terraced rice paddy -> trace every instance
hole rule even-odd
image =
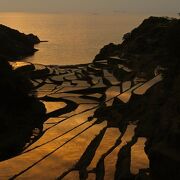
[[[114,99],[117,98],[123,103],[127,103],[133,94],[142,95],[150,88],[163,79],[160,74],[152,79],[141,79],[141,82],[137,81],[137,77],[133,77],[129,75],[132,71],[121,64],[117,64],[117,68],[121,69],[128,74],[120,79],[116,77],[108,63],[107,59],[96,63],[76,66],[51,66],[35,65],[28,63],[18,63],[14,64],[14,69],[19,68],[34,67],[33,72],[31,76],[31,80],[34,85],[34,89],[33,93],[44,103],[47,110],[47,119],[44,123],[43,131],[37,140],[35,136],[39,135],[39,129],[35,129],[32,138],[26,146],[21,154],[17,156],[0,163],[0,179],[34,179],[32,180],[47,179],[87,179],[91,180],[96,179],[118,179],[119,172],[136,174],[140,170],[148,168],[148,159],[144,151],[145,138],[138,138],[133,134],[137,125],[130,122],[123,131],[113,119],[99,119],[94,116],[95,111],[105,105],[110,107],[114,103]],[[121,170],[122,165],[124,170]]]

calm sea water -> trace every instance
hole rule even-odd
[[[60,65],[71,64],[87,63],[92,61],[95,56],[104,45],[112,42],[116,43],[120,43],[124,33],[128,32],[138,25],[145,18],[149,15],[125,14],[116,13],[108,14],[99,14],[85,13],[81,14],[75,13],[70,14],[66,13],[51,14],[35,13],[0,13],[0,23],[11,27],[17,29],[22,32],[27,33],[33,33],[37,35],[42,40],[48,40],[48,42],[39,44],[35,47],[40,50],[32,57],[25,59],[34,63],[47,64],[56,64]]]

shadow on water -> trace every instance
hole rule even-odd
[[[80,179],[86,179],[88,177],[88,173],[87,168],[90,164],[92,160],[94,157],[96,151],[99,146],[100,142],[101,142],[106,131],[107,127],[106,127],[104,128],[100,131],[100,132],[90,143],[83,154],[79,160],[74,166],[74,167],[66,172],[65,172],[60,176],[56,179],[62,179],[66,176],[73,171],[78,171],[80,176]]]
[[[138,95],[134,93],[136,89],[144,85],[148,80],[145,82],[137,84],[131,89],[131,86],[127,89],[123,91],[123,88],[114,94],[109,96],[107,92],[109,87],[111,87],[110,81],[102,80],[103,84],[92,85],[89,87],[77,88],[71,83],[71,87],[63,87],[62,77],[55,75],[56,84],[49,79],[53,79],[54,74],[50,74],[42,78],[39,78],[42,73],[33,73],[38,77],[33,79],[36,85],[32,88],[30,83],[27,79],[23,80],[22,82],[22,77],[16,77],[10,67],[6,64],[9,68],[9,72],[2,72],[4,76],[1,76],[1,80],[3,85],[1,89],[2,93],[7,97],[3,101],[3,105],[1,109],[3,119],[3,128],[9,131],[4,131],[5,135],[1,137],[4,147],[4,153],[1,153],[1,161],[19,155],[30,152],[52,142],[91,121],[96,120],[90,125],[79,132],[62,144],[58,146],[30,165],[14,175],[10,179],[15,179],[28,171],[63,147],[95,125],[107,121],[107,126],[103,128],[93,140],[89,144],[77,163],[68,170],[60,175],[57,179],[61,179],[63,178],[73,171],[78,171],[80,179],[87,179],[89,174],[90,173],[94,173],[97,179],[104,179],[105,173],[105,160],[114,150],[115,148],[121,144],[123,135],[124,135],[133,116],[135,122],[145,109],[140,105],[146,95]],[[139,135],[137,131],[132,139],[127,144],[123,145],[119,152],[115,169],[115,179],[132,179],[135,177],[130,173],[131,157],[131,148],[136,142]],[[59,132],[55,137],[31,148],[30,146],[51,129],[72,117],[75,117],[94,109],[94,113],[82,122],[76,125],[63,133]],[[120,130],[121,134],[113,145],[108,148],[108,150],[101,155],[95,167],[89,171],[88,168],[94,157],[96,152],[99,147],[108,128],[117,128]],[[74,94],[74,96],[86,100],[88,105],[88,100],[96,100],[98,104],[87,108],[79,112],[79,106],[82,104],[73,99],[66,98],[66,94]],[[66,107],[57,107],[46,114],[45,106],[40,102],[49,103],[47,102],[64,103]],[[51,124],[51,122],[47,128],[43,130],[43,123],[52,118],[56,118],[56,122]],[[32,89],[37,91],[40,87],[42,94],[39,98],[38,96],[28,95]],[[120,98],[119,100],[120,95],[126,94],[130,97],[128,102],[123,102]],[[63,89],[68,89],[63,92],[64,97],[59,93]],[[9,135],[9,143],[5,142],[7,139],[7,135]],[[88,81],[88,72],[86,75],[85,81]],[[108,102],[114,102],[110,106],[106,104]],[[67,115],[67,117],[62,120],[62,115]],[[119,81],[120,85],[122,86],[123,81]],[[26,91],[22,88],[24,83],[24,88],[27,88]],[[81,78],[81,72],[77,76]],[[18,85],[21,80],[21,85],[19,88]],[[134,107],[139,110],[133,111]],[[6,125],[4,122],[9,122]],[[128,114],[130,110],[132,113]],[[27,85],[29,82],[29,88]]]
[[[12,149],[5,149],[4,147],[4,153],[1,153],[1,157],[0,160],[2,161],[13,157],[22,154],[23,150],[25,154],[26,153],[39,147],[41,146],[36,147],[27,151],[24,150],[26,149],[34,143],[41,137],[43,136],[43,134],[51,128],[57,125],[57,123],[56,123],[49,128],[43,131],[43,123],[50,118],[57,117],[64,114],[74,111],[78,106],[78,104],[72,101],[61,98],[55,98],[46,96],[40,99],[46,102],[65,102],[66,106],[63,108],[61,108],[45,114],[45,108],[43,104],[38,101],[32,102],[31,107],[36,107],[36,109],[31,109],[31,112],[29,112],[30,108],[24,115],[24,111],[23,110],[22,118],[29,118],[29,121],[35,118],[33,112],[40,111],[40,110],[44,112],[42,113],[39,112],[39,116],[38,116],[38,112],[36,114],[36,124],[32,124],[32,126],[29,125],[31,124],[20,124],[21,127],[23,127],[22,132],[23,132],[23,136],[21,137],[17,137],[18,143],[19,144],[13,144],[15,143],[14,139],[12,139],[13,147],[14,148],[10,147]],[[66,134],[79,127],[88,122],[90,121],[88,120],[79,125],[64,133],[60,135],[52,140],[45,143],[41,145],[42,146],[49,143],[54,140]],[[3,143],[1,144],[6,144],[7,142],[0,141]],[[7,137],[3,140],[7,141]],[[13,129],[15,127],[8,127]],[[18,131],[20,130],[18,129],[14,129]],[[67,117],[64,121],[68,119]],[[59,122],[58,123],[58,124],[62,122],[63,121]],[[32,140],[31,137],[34,136]],[[39,119],[37,119],[37,115],[38,117]]]
[[[67,99],[61,98],[55,98],[47,96],[45,96],[39,99],[42,100],[46,102],[62,102],[66,103],[66,106],[63,108],[61,108],[52,112],[46,114],[46,117],[47,119],[53,117],[57,117],[61,115],[66,114],[75,110],[78,106],[78,104],[77,103]]]
[[[83,133],[93,126],[94,126],[94,122],[93,124],[89,126],[77,134],[67,141],[61,145],[56,148],[52,151],[47,154],[40,159],[34,163],[32,164],[28,167],[17,174],[11,177],[10,179],[14,179],[18,177],[26,172],[30,169],[32,168],[45,159],[57,151],[65,145],[71,141],[76,138]]]

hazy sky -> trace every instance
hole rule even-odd
[[[25,11],[48,12],[74,11],[86,11],[90,12],[115,11],[135,12],[166,13],[176,13],[180,11],[180,0],[0,0],[0,11]]]

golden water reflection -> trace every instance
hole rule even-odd
[[[102,47],[106,44],[111,42],[120,43],[122,38],[123,34],[130,31],[142,21],[142,20],[149,15],[120,13],[100,14],[97,15],[89,13],[60,13],[56,14],[52,13],[0,13],[0,20],[2,24],[9,26],[25,33],[33,33],[39,36],[41,40],[48,40],[49,42],[45,43],[41,43],[35,47],[40,50],[33,56],[26,60],[34,63],[47,64],[61,64],[65,65],[70,64],[75,64],[86,63],[91,62]]]

